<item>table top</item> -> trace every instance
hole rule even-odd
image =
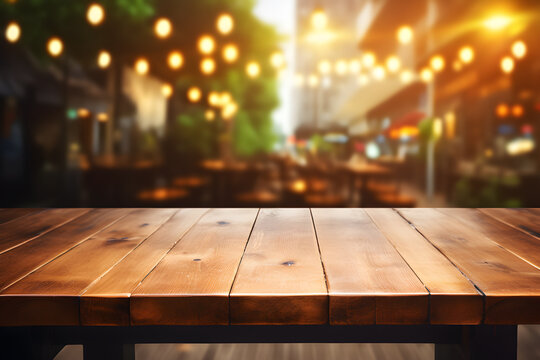
[[[0,326],[67,325],[137,325],[320,324],[343,325],[384,324],[509,324],[540,323],[540,209],[301,209],[0,209]]]

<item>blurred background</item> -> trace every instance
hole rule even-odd
[[[150,0],[0,0],[0,206],[100,206],[199,207],[227,206],[400,207],[429,206],[540,207],[540,155],[537,143],[540,138],[540,3],[536,0],[408,0],[200,0],[196,1]]]

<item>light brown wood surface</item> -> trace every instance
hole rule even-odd
[[[366,209],[367,213],[373,220],[380,230],[394,246],[403,258],[414,271],[430,293],[430,324],[478,324],[482,322],[483,308],[483,301],[482,296],[468,279],[435,247],[431,244],[396,212],[391,209]]]
[[[328,322],[328,298],[324,275],[309,209],[261,209],[238,271],[230,296],[231,324],[322,324]]]
[[[326,274],[329,296],[330,324],[348,325],[367,324],[419,324],[428,322],[428,292],[408,265],[378,229],[363,209],[313,209],[313,218],[318,237],[322,260]]]
[[[31,213],[25,216],[17,218],[0,225],[0,234],[3,234],[0,238],[0,254],[44,234],[51,230],[64,224],[71,220],[88,212],[90,209],[50,209],[41,212]]]
[[[88,288],[81,298],[81,324],[86,325],[122,325],[126,326],[130,324],[130,295],[141,282],[152,270],[167,253],[199,219],[208,209],[185,209],[179,211],[168,221],[139,246],[132,251],[118,264]]]
[[[214,209],[205,215],[176,245],[163,259],[160,263],[144,280],[131,296],[131,324],[136,325],[160,324],[165,325],[203,325],[214,324],[225,325],[229,323],[229,311],[228,296],[240,261],[257,215],[258,209]]]
[[[12,211],[0,208],[0,326],[43,325],[106,325],[110,326],[268,324],[277,325],[328,324],[517,324],[540,323],[540,240],[534,234],[538,210],[470,209],[120,209],[61,209]]]
[[[166,209],[148,209],[134,211],[107,228],[72,249],[4,290],[0,294],[0,325],[10,325],[15,323],[23,325],[79,325],[79,297],[85,289],[104,274],[172,216],[176,210]]]
[[[522,231],[534,236],[540,239],[540,209],[507,209],[485,208],[479,210],[485,213]]]
[[[0,224],[22,217],[29,214],[34,213],[41,211],[43,211],[43,209],[37,208],[2,208],[4,209],[0,209]]]
[[[540,270],[520,259],[491,240],[483,234],[444,214],[434,209],[400,209],[399,212],[409,221],[434,245],[460,269],[485,295],[484,322],[488,324],[540,323]]]

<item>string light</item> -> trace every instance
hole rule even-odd
[[[107,68],[110,64],[112,59],[110,54],[108,51],[102,50],[98,55],[98,57],[97,62],[99,67],[103,69]]]
[[[428,83],[432,81],[433,79],[433,73],[431,69],[429,68],[423,68],[420,73],[420,78],[423,82]]]
[[[273,67],[277,69],[282,68],[285,64],[285,58],[282,52],[280,51],[276,51],[271,55],[270,62]]]
[[[414,33],[411,27],[406,25],[401,27],[397,30],[397,38],[399,42],[400,43],[405,45],[410,43],[413,39],[414,35]]]
[[[218,18],[216,24],[216,26],[219,32],[224,35],[227,35],[231,33],[234,27],[234,21],[233,17],[229,14],[221,14]]]
[[[512,54],[518,59],[520,59],[524,58],[527,52],[527,48],[525,43],[524,42],[520,40],[513,43],[511,50],[512,50]]]
[[[180,69],[183,65],[184,59],[182,53],[178,51],[173,51],[171,52],[170,52],[167,59],[168,65],[171,69],[176,70]]]
[[[215,42],[213,38],[209,35],[204,35],[199,38],[198,44],[198,48],[201,53],[207,55],[212,54],[215,49]]]
[[[211,106],[218,107],[220,106],[221,102],[221,98],[219,94],[215,91],[211,91],[208,96],[208,102]]]
[[[435,55],[437,56],[432,57],[430,61],[430,65],[432,69],[436,72],[439,72],[443,70],[445,66],[445,61],[443,57],[439,55]]]
[[[163,84],[161,88],[161,92],[164,97],[169,98],[171,97],[173,93],[173,89],[172,85],[171,85],[167,83]]]
[[[409,70],[403,70],[400,75],[400,78],[401,82],[406,84],[410,83],[413,79],[413,73]]]
[[[205,58],[201,61],[200,66],[200,68],[201,72],[205,75],[210,75],[214,73],[216,68],[216,64],[214,60],[211,58]]]
[[[63,42],[57,37],[51,37],[47,43],[47,49],[50,55],[54,57],[56,57],[60,56],[63,51]]]
[[[5,36],[8,42],[12,43],[16,43],[20,38],[21,34],[21,29],[18,23],[16,22],[10,22],[7,26],[5,32]]]
[[[502,59],[500,64],[501,68],[502,71],[507,74],[511,73],[514,70],[515,64],[514,60],[511,57],[507,56]]]
[[[144,58],[140,58],[136,60],[134,67],[135,67],[135,71],[140,75],[145,75],[149,72],[150,66],[148,61]]]
[[[461,48],[459,52],[459,58],[464,64],[468,64],[472,62],[474,59],[474,52],[473,48],[469,46],[464,46],[466,47]]]
[[[165,18],[160,18],[156,20],[154,27],[154,31],[157,37],[161,38],[165,38],[169,37],[172,31],[172,25],[169,19]]]
[[[237,46],[233,44],[228,44],[223,47],[222,54],[224,60],[228,63],[232,63],[236,61],[238,59],[239,53]]]
[[[225,105],[222,110],[222,116],[224,120],[231,120],[236,114],[238,110],[238,106],[236,103],[232,102]]]
[[[260,66],[257,62],[253,61],[251,62],[249,62],[246,66],[246,71],[247,75],[251,78],[255,78],[259,76],[261,71]]]
[[[379,65],[374,68],[372,74],[375,79],[381,81],[379,80],[383,80],[386,76],[386,72],[385,68]]]
[[[202,92],[201,91],[198,87],[190,87],[187,92],[187,96],[189,101],[193,103],[196,103],[200,101],[202,96]]]
[[[215,118],[215,112],[213,110],[209,109],[205,111],[205,119],[210,122],[212,122]]]
[[[398,72],[401,67],[401,63],[400,59],[396,56],[391,56],[387,59],[386,64],[387,68],[390,73],[394,73]]]
[[[99,25],[104,21],[105,15],[105,11],[103,7],[99,4],[93,3],[88,7],[86,15],[87,19],[87,20],[91,25],[95,26]]]
[[[375,55],[371,52],[366,52],[362,57],[362,62],[365,68],[371,68],[375,65],[376,59]]]

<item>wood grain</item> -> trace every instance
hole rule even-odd
[[[134,211],[84,242],[17,282],[0,293],[0,325],[8,326],[19,325],[79,325],[79,297],[87,287],[102,276],[112,267],[143,241],[177,211],[169,209],[143,209]]]
[[[540,238],[540,209],[508,209],[484,208],[479,210],[488,215],[520,230],[530,235]]]
[[[169,220],[100,279],[88,288],[81,298],[81,325],[117,325],[130,326],[130,296],[133,291],[161,260],[166,254],[200,218],[209,209],[184,209],[179,211]]]
[[[55,228],[60,226],[77,217],[87,213],[90,209],[51,209],[43,211],[29,214],[18,218],[0,225],[0,234],[3,234],[0,238],[0,254],[22,244],[50,231]]]
[[[41,211],[43,211],[43,209],[37,208],[3,208],[5,209],[0,209],[0,224],[16,219],[23,216]]]
[[[7,252],[0,254],[0,264],[2,264],[2,271],[0,271],[0,290],[2,290],[11,284],[70,249],[119,219],[122,216],[128,214],[131,210],[117,209],[97,209],[90,212],[31,241],[25,243]]]
[[[259,214],[238,271],[230,296],[231,324],[323,324],[328,322],[328,298],[324,275],[309,209],[262,209]]]
[[[444,214],[434,209],[399,209],[400,213],[409,221],[433,244],[463,272],[485,295],[484,320],[485,324],[517,324],[540,323],[540,271],[531,265],[515,256],[488,238],[483,234]]]
[[[439,211],[447,215],[451,216],[458,221],[477,231],[522,259],[528,262],[540,270],[540,240],[537,238],[525,232],[519,231],[517,229],[475,209],[439,209]],[[507,210],[506,211],[512,212],[515,210]]]
[[[197,224],[189,231],[163,259],[160,263],[131,295],[131,324],[136,325],[229,325],[229,304],[228,297],[238,266],[258,212],[257,209],[214,209],[201,218]]]
[[[483,311],[483,298],[470,281],[440,252],[419,233],[410,226],[401,216],[391,209],[365,209],[379,229],[394,246],[404,259],[411,267],[430,293],[430,324],[478,324],[482,321]]]
[[[312,209],[314,223],[316,229],[323,263],[327,278],[330,306],[330,324],[339,325],[384,324],[413,324],[428,323],[428,292],[411,269],[362,209]]]

